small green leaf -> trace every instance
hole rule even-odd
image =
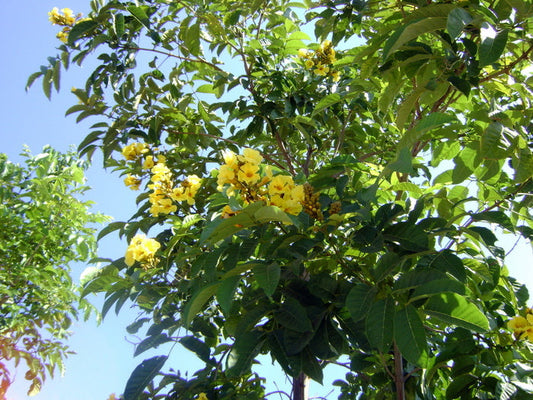
[[[348,294],[346,298],[346,306],[353,320],[357,321],[364,318],[367,314],[370,306],[374,300],[377,293],[377,289],[375,286],[371,286],[360,283],[356,283],[352,288]]]
[[[210,361],[210,349],[208,345],[203,342],[199,339],[193,336],[185,336],[178,341],[187,349],[193,352],[203,361],[207,363]]]
[[[500,123],[492,122],[482,134],[480,144],[480,156],[486,159],[502,159],[506,158],[511,154],[512,148],[512,144],[508,139],[507,135],[504,134],[504,126]]]
[[[312,113],[312,116],[314,116],[323,110],[341,101],[342,100],[341,96],[337,93],[331,93],[333,94],[329,94],[324,97],[316,104],[315,108]]]
[[[280,278],[281,273],[281,269],[278,263],[274,262],[270,264],[258,264],[253,267],[254,277],[256,278],[258,285],[262,288],[266,295],[270,297],[275,291],[278,285]]]
[[[217,300],[222,310],[225,314],[229,314],[235,295],[236,289],[241,279],[241,275],[235,275],[227,278],[220,282],[220,285],[217,290],[216,295]]]
[[[186,304],[183,313],[183,319],[185,322],[185,326],[188,327],[192,321],[201,310],[205,304],[211,297],[215,295],[220,284],[218,282],[204,287],[198,291],[194,293],[192,297]]]
[[[398,153],[396,159],[391,163],[386,167],[392,171],[403,173],[412,173],[412,158],[410,150],[406,147],[403,147]]]
[[[428,234],[418,226],[407,222],[399,222],[389,227],[382,232],[386,241],[390,241],[398,243],[403,249],[414,252],[418,252],[427,250],[429,243]]]
[[[146,360],[145,360],[134,369],[127,382],[123,395],[125,400],[138,400],[140,395],[142,394],[144,390],[159,372],[169,356],[157,356]]]
[[[413,305],[408,305],[404,308],[396,311],[394,317],[394,339],[398,347],[404,358],[413,364],[423,368],[427,365],[428,359],[427,339],[425,333],[425,329],[416,309]]]
[[[392,342],[393,336],[394,302],[392,298],[389,297],[384,300],[379,300],[371,304],[366,320],[366,335],[370,344],[382,352],[387,352]]]
[[[146,7],[135,6],[131,5],[126,9],[143,25],[147,28],[149,29],[150,27],[150,21],[148,16],[145,11]]]
[[[471,214],[472,221],[485,221],[497,224],[506,229],[514,233],[514,227],[512,222],[510,218],[502,211],[486,211],[484,212]]]
[[[302,369],[304,373],[312,379],[321,384],[322,384],[323,380],[323,368],[315,357],[307,347],[301,354],[302,362]]]
[[[246,332],[241,335],[237,336],[230,352],[227,358],[227,375],[230,377],[239,377],[246,373],[250,370],[254,358],[258,355],[265,340],[263,333],[255,330]]]
[[[157,348],[161,344],[166,343],[173,340],[163,333],[161,333],[153,336],[149,336],[143,340],[138,344],[136,346],[134,353],[134,357],[135,357],[144,352],[148,350],[153,348]]]
[[[90,19],[88,20],[83,20],[79,22],[74,25],[69,33],[68,38],[68,45],[73,46],[77,40],[95,29],[99,25],[95,20]]]
[[[453,378],[452,382],[449,385],[446,390],[446,399],[449,400],[455,399],[462,396],[467,394],[477,381],[477,377],[471,374],[465,374]]]
[[[307,316],[306,309],[295,299],[289,296],[283,303],[279,309],[275,314],[276,321],[281,325],[291,330],[302,333],[312,331],[312,324],[310,320]]]
[[[279,222],[286,224],[293,224],[292,219],[283,211],[279,208],[275,206],[264,206],[259,209],[253,214],[254,218],[258,223]]]
[[[123,14],[118,12],[115,16],[115,25],[114,23],[115,28],[115,32],[118,38],[120,39],[123,35],[125,31],[125,18]]]
[[[394,32],[384,46],[383,55],[383,59],[386,60],[390,54],[401,48],[404,45],[412,40],[417,38],[421,35],[446,28],[447,18],[439,17],[429,17],[411,23],[408,25],[403,25]]]
[[[468,301],[465,297],[455,293],[443,293],[443,294],[432,296],[425,305],[423,311],[428,315],[436,317],[444,322],[478,332],[486,332],[489,328],[489,324],[487,319],[483,313],[473,304]]]
[[[480,67],[484,67],[497,61],[503,53],[508,40],[508,31],[506,30],[498,32],[490,25],[484,21],[481,28],[481,43],[479,47],[479,59]]]
[[[465,9],[461,8],[456,8],[450,12],[447,19],[447,23],[446,27],[449,34],[452,39],[456,38],[460,35],[464,28],[472,22],[473,18]]]

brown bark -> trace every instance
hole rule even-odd
[[[300,375],[293,379],[292,390],[293,393],[292,400],[308,400],[308,395],[309,377],[304,374],[305,373],[300,373]]]

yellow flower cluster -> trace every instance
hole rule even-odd
[[[123,148],[122,153],[126,160],[132,161],[136,160],[142,155],[149,152],[150,148],[148,144],[135,142],[128,145]]]
[[[145,268],[147,268],[155,265],[156,261],[155,254],[160,247],[160,243],[154,239],[148,238],[143,234],[136,234],[131,241],[127,249],[125,256],[125,263],[131,267],[137,260]]]
[[[57,25],[65,27],[55,36],[63,42],[66,43],[68,39],[68,35],[72,27],[77,21],[81,14],[75,17],[72,10],[68,8],[64,8],[59,11],[57,7],[54,7],[50,12],[48,12],[49,20],[53,25]]]
[[[199,394],[196,399],[199,400],[208,400],[207,396],[206,394],[202,392],[202,393]]]
[[[175,187],[173,183],[172,174],[170,170],[166,165],[164,161],[160,159],[151,169],[152,174],[151,181],[154,183],[147,185],[152,191],[149,196],[149,200],[151,204],[150,211],[154,217],[163,214],[168,214],[176,211],[177,207],[173,202],[180,202],[185,201],[190,205],[195,204],[195,197],[198,190],[201,186],[201,180],[198,176],[194,175],[189,176],[185,179],[179,185]]]
[[[307,69],[312,69],[315,74],[321,76],[331,76],[334,82],[340,80],[340,73],[332,68],[332,64],[336,61],[335,51],[330,40],[324,40],[316,51],[311,51],[307,49],[300,49],[298,52],[299,57],[304,60],[304,64]]]
[[[161,214],[169,214],[177,211],[177,205],[173,202],[182,202],[186,201],[189,205],[195,204],[195,197],[197,192],[201,186],[201,179],[196,175],[191,175],[184,179],[179,185],[175,186],[173,177],[171,171],[166,164],[166,158],[162,155],[157,156],[155,161],[153,154],[148,154],[151,150],[148,144],[135,142],[128,145],[123,148],[122,153],[126,160],[142,163],[142,169],[151,172],[151,183],[147,187],[153,191],[149,195],[149,200],[151,205],[150,212],[156,217]],[[134,190],[138,190],[142,182],[142,178],[136,175],[128,174],[124,180],[125,185]]]
[[[516,339],[526,339],[533,342],[533,309],[527,309],[526,315],[525,319],[523,316],[517,316],[512,319],[508,323],[508,328],[513,331],[513,333]]]
[[[290,176],[281,175],[273,176],[270,167],[261,165],[263,158],[257,150],[245,148],[240,156],[228,150],[223,153],[224,164],[219,168],[217,182],[219,191],[225,191],[228,196],[240,195],[244,203],[248,204],[257,201],[263,201],[268,205],[273,205],[290,214],[297,215],[302,211],[302,202],[304,198],[304,190],[302,185],[296,185]],[[222,216],[226,218],[236,214],[227,205],[223,210]]]

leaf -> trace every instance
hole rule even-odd
[[[196,23],[187,28],[187,29],[184,33],[184,39],[185,45],[191,54],[198,56],[200,52],[200,24]]]
[[[375,282],[377,283],[381,281],[390,275],[398,266],[400,262],[400,257],[396,253],[392,252],[387,252],[382,255],[376,263],[374,267],[371,272]]]
[[[508,140],[504,134],[504,126],[500,123],[496,122],[492,122],[482,134],[480,142],[480,156],[486,159],[496,160],[499,159],[503,159],[507,157],[511,154],[511,149],[512,143]]]
[[[399,222],[389,227],[382,232],[386,241],[390,241],[398,243],[403,249],[414,252],[418,252],[427,250],[429,243],[428,236],[426,232],[416,225],[406,222]]]
[[[443,294],[432,296],[425,305],[423,311],[428,315],[436,317],[444,322],[478,332],[486,332],[489,328],[489,324],[487,319],[483,313],[473,304],[468,301],[465,297],[455,293],[443,293]]]
[[[383,60],[386,60],[389,56],[391,54],[407,43],[423,34],[434,32],[434,31],[446,28],[447,18],[441,17],[430,17],[417,21],[413,22],[406,26],[402,26],[395,31],[384,45],[383,52]]]
[[[444,250],[434,255],[425,257],[421,260],[421,264],[431,267],[443,272],[448,273],[455,277],[455,278],[461,282],[464,282],[466,279],[466,271],[462,261],[459,257],[449,250]]]
[[[471,15],[463,8],[455,8],[448,15],[446,28],[451,38],[454,39],[458,37],[461,33],[465,27],[471,23],[473,19]]]
[[[134,354],[135,357],[144,352],[148,350],[153,348],[157,348],[161,344],[166,343],[173,340],[163,333],[161,333],[156,335],[147,337],[138,344],[135,349]]]
[[[146,359],[134,369],[128,380],[123,394],[124,400],[138,400],[143,391],[159,372],[169,356],[157,356],[149,359]]]
[[[382,352],[387,352],[392,342],[393,336],[394,301],[389,297],[384,300],[379,300],[371,304],[366,320],[366,335],[370,344]]]
[[[304,373],[312,379],[321,384],[323,383],[323,368],[319,362],[316,358],[311,352],[309,348],[307,348],[301,353],[302,363],[302,369]]]
[[[484,67],[497,61],[503,53],[508,39],[508,32],[506,29],[497,33],[492,26],[485,22],[481,26],[481,43],[479,47],[479,66]]]
[[[118,221],[119,222],[114,222],[110,223],[105,227],[98,233],[97,240],[101,239],[108,234],[116,230],[118,230],[125,227],[126,223]]]
[[[404,127],[418,99],[419,99],[423,92],[427,90],[422,84],[416,90],[409,94],[398,108],[397,113],[396,122],[396,126],[402,131]]]
[[[454,279],[445,278],[443,279],[436,279],[421,285],[416,288],[412,294],[410,298],[411,302],[422,297],[427,297],[433,295],[447,292],[451,292],[459,294],[464,295],[466,291],[464,284]]]
[[[99,25],[95,20],[90,19],[88,20],[83,20],[75,24],[70,31],[68,37],[68,42],[69,46],[74,46],[75,42],[80,38],[92,31]]]
[[[119,40],[123,35],[125,31],[125,18],[123,14],[122,13],[118,13],[116,14],[115,15],[115,19],[114,23],[115,31],[116,35]]]
[[[407,174],[412,172],[412,158],[410,150],[406,147],[403,147],[398,153],[396,159],[391,163],[386,166],[389,170]]]
[[[278,263],[274,262],[270,264],[258,264],[253,267],[254,276],[258,283],[260,288],[262,288],[265,293],[268,297],[272,296],[277,288],[280,278],[281,273],[281,269]]]
[[[341,101],[342,100],[341,96],[337,93],[331,93],[333,94],[329,94],[324,97],[316,104],[315,108],[312,113],[312,116],[314,116],[324,109],[329,107]]]
[[[400,351],[405,359],[413,364],[423,368],[428,364],[428,355],[427,340],[424,326],[415,307],[408,305],[406,307],[396,311],[394,317],[394,339]]]
[[[216,293],[216,297],[219,304],[222,310],[225,314],[229,314],[235,295],[236,289],[241,279],[241,275],[235,275],[221,281]]]
[[[419,121],[413,128],[408,130],[402,137],[397,146],[400,150],[404,147],[410,148],[427,132],[440,127],[445,124],[456,121],[457,119],[456,117],[448,114],[438,112],[434,112],[426,116]]]
[[[150,23],[149,18],[145,11],[145,7],[134,6],[132,5],[127,8],[128,11],[143,25],[147,28],[149,29],[150,27]]]
[[[312,324],[310,320],[307,316],[306,309],[295,299],[291,297],[288,297],[277,311],[274,316],[277,322],[281,325],[291,330],[302,333],[312,331]]]
[[[228,377],[240,377],[250,370],[254,358],[258,355],[265,340],[263,333],[255,330],[243,333],[245,334],[237,336],[230,352],[227,358],[227,372]]]
[[[275,206],[264,206],[257,210],[253,215],[254,219],[259,223],[277,222],[281,222],[285,224],[293,224],[292,220],[284,211],[279,208]]]
[[[526,147],[520,149],[512,161],[512,167],[514,170],[514,174],[513,179],[515,183],[521,183],[525,181],[533,176],[533,156],[530,149]]]
[[[455,399],[462,396],[462,395],[467,393],[470,389],[477,381],[477,377],[471,374],[466,374],[455,377],[449,385],[446,390],[446,399],[449,400]]]
[[[485,221],[497,224],[506,229],[514,233],[514,226],[512,222],[508,216],[502,211],[486,211],[479,213],[474,213],[470,215],[473,221]]]
[[[193,352],[203,361],[207,363],[210,361],[210,349],[208,345],[197,338],[193,336],[185,336],[178,341],[187,349]]]
[[[183,319],[185,322],[185,326],[188,327],[192,321],[201,310],[207,301],[213,296],[214,296],[220,284],[221,283],[217,282],[204,287],[198,291],[193,294],[191,299],[186,303],[183,313]]]
[[[348,294],[346,298],[346,306],[349,312],[350,312],[351,318],[355,321],[362,319],[367,315],[369,308],[373,301],[377,293],[377,289],[374,285],[373,287],[360,283],[356,283],[352,288]]]

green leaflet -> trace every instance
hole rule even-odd
[[[425,333],[425,329],[416,309],[411,305],[407,305],[406,307],[396,311],[394,315],[394,339],[400,351],[405,359],[417,366],[423,367],[427,366],[428,358],[427,339]]]
[[[428,315],[436,317],[444,322],[478,332],[486,332],[489,328],[488,320],[485,316],[474,304],[469,302],[465,297],[455,293],[442,293],[442,294],[431,297],[424,307],[423,311]]]

